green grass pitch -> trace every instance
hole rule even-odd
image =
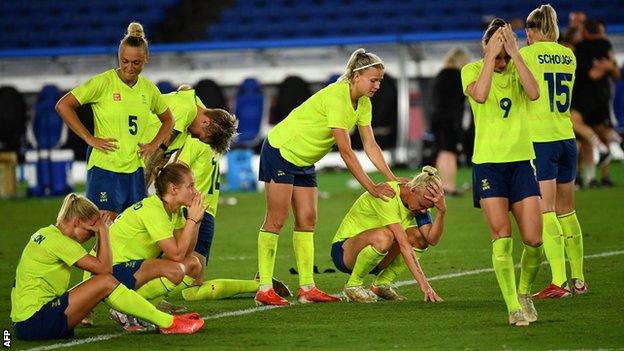
[[[167,336],[150,333],[126,334],[107,317],[107,306],[98,305],[94,328],[76,328],[76,339],[25,343],[12,339],[12,347],[19,349],[55,349],[68,347],[87,350],[102,349],[146,350],[161,349],[342,349],[346,350],[429,349],[445,350],[450,349],[477,350],[624,349],[624,304],[621,283],[624,277],[624,247],[622,243],[624,223],[624,165],[616,164],[612,171],[618,186],[608,189],[581,190],[577,192],[577,212],[583,229],[586,255],[585,267],[589,294],[561,300],[536,301],[540,319],[526,329],[506,325],[506,310],[491,268],[491,248],[489,234],[480,211],[471,207],[471,194],[447,199],[448,212],[445,231],[440,243],[422,256],[421,264],[432,285],[446,301],[439,304],[423,303],[420,291],[407,274],[399,279],[406,284],[398,289],[410,299],[403,302],[382,302],[364,305],[345,303],[305,305],[296,304],[285,308],[255,308],[252,294],[226,300],[187,303],[189,308],[198,312],[207,320],[204,329],[194,336]],[[264,215],[264,193],[224,193],[223,197],[236,197],[237,205],[220,205],[216,223],[216,233],[206,278],[252,278],[257,268],[257,234]],[[29,236],[37,229],[54,222],[61,198],[0,201],[0,258],[4,263],[0,269],[0,327],[10,330],[10,292],[20,254]],[[331,239],[343,215],[362,190],[346,187],[350,175],[341,173],[319,173],[319,188],[324,194],[319,200],[319,215],[315,239],[317,264],[321,272],[327,268],[334,268],[329,255]],[[297,277],[288,272],[295,265],[292,247],[292,221],[283,229],[278,249],[275,274],[293,289],[297,289]],[[340,272],[316,274],[317,286],[331,293],[338,293],[348,277]],[[533,290],[543,288],[550,280],[548,266],[542,266]],[[514,261],[519,262],[522,247],[514,227]],[[469,182],[471,172],[464,168],[460,173],[460,182]],[[414,171],[401,171],[401,175],[410,176]]]

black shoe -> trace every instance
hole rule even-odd
[[[574,182],[576,189],[581,189],[585,188],[585,185],[582,178],[579,176],[577,176]]]
[[[597,165],[601,167],[605,166],[609,164],[612,158],[612,156],[610,152],[609,151],[605,151],[603,152],[599,152],[599,158],[597,164]]]
[[[610,177],[605,177],[601,179],[600,185],[606,187],[614,187],[615,185],[615,184]]]
[[[594,188],[598,188],[600,187],[600,183],[595,179],[593,179],[588,182],[588,188],[592,189]]]

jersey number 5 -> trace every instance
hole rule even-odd
[[[129,131],[131,135],[137,135],[138,129],[137,121],[138,117],[137,116],[129,115],[128,118]]]
[[[548,85],[548,90],[550,106],[550,111],[554,112],[555,99],[555,95],[558,97],[565,94],[565,98],[562,104],[558,99],[556,103],[557,107],[557,110],[561,113],[568,111],[570,104],[571,97],[570,90],[570,86],[563,84],[566,82],[571,82],[574,76],[570,73],[544,73],[544,79]]]

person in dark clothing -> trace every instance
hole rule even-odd
[[[448,195],[458,195],[455,179],[457,170],[457,158],[459,151],[459,146],[463,138],[462,121],[465,104],[465,97],[462,91],[461,80],[461,68],[471,60],[468,55],[462,48],[454,48],[446,56],[443,69],[438,74],[433,82],[432,99],[431,127],[439,151],[435,166],[440,172],[445,186],[444,190]]]
[[[597,148],[603,155],[608,155],[609,151],[606,145],[612,144],[615,140],[610,118],[611,79],[619,79],[620,74],[614,56],[613,48],[609,40],[605,36],[603,24],[596,20],[587,20],[584,26],[583,35],[584,39],[575,46],[575,52],[577,60],[576,82],[573,89],[572,100],[572,119],[575,131],[581,138],[581,161],[583,168],[585,181],[589,182],[590,186],[597,186],[594,163],[593,148]],[[601,174],[603,185],[612,186],[613,184],[609,176],[609,157],[600,157]],[[616,154],[620,151],[614,149]]]

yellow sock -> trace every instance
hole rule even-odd
[[[272,281],[279,235],[261,230],[260,230],[258,238],[258,258],[259,280],[260,285],[272,285]]]
[[[148,301],[142,297],[136,292],[127,288],[123,284],[119,284],[105,300],[105,301],[110,307],[123,313],[131,315],[150,322],[160,327],[166,328],[171,326],[173,322],[173,316],[169,314],[162,312],[157,309]]]
[[[574,212],[557,217],[562,227],[564,237],[565,249],[570,263],[571,273],[571,278],[584,280],[583,264],[584,252],[582,231],[577,217],[575,211]]]
[[[395,258],[375,279],[374,284],[378,286],[383,285],[388,285],[393,283],[398,276],[408,269],[403,256],[399,253]],[[417,259],[419,260],[424,250],[419,249],[414,249],[414,253]]]
[[[295,254],[300,286],[314,284],[313,270],[314,260],[314,239],[313,232],[295,231],[293,233],[293,246]]]
[[[156,303],[166,296],[171,296],[184,289],[192,286],[195,279],[189,276],[185,276],[180,284],[176,285],[165,277],[156,278],[149,281],[136,290],[138,294],[155,304]]]
[[[183,290],[182,293],[183,298],[188,301],[199,300],[216,300],[231,297],[243,293],[255,293],[259,287],[259,283],[254,280],[217,279],[206,281],[200,286],[194,286]]]
[[[358,255],[350,276],[347,282],[346,286],[356,286],[363,285],[363,280],[366,275],[375,267],[381,262],[386,255],[386,253],[381,253],[376,250],[373,246],[369,245],[360,251]]]
[[[527,295],[531,293],[531,286],[536,276],[542,261],[543,251],[542,246],[535,247],[524,244],[524,248],[521,260],[521,271],[518,292]]]
[[[564,245],[561,226],[554,212],[543,213],[543,229],[542,233],[543,245],[543,249],[550,266],[552,277],[552,283],[561,287],[567,282],[565,260],[565,256]]]
[[[511,313],[521,309],[518,301],[515,280],[515,274],[513,265],[512,250],[512,241],[511,237],[502,237],[493,241],[492,261],[495,274],[509,313]]]

